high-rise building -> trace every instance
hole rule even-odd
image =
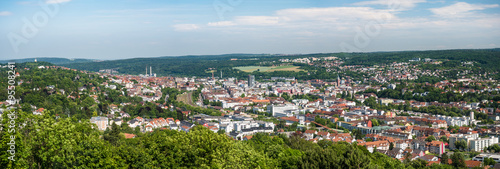
[[[253,87],[255,83],[255,76],[253,75],[249,75],[248,80],[248,85],[249,87]]]
[[[337,79],[337,86],[340,86],[340,78],[338,74]]]

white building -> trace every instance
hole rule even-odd
[[[299,113],[299,110],[297,106],[296,105],[292,105],[288,104],[289,105],[269,105],[267,109],[268,109],[268,113],[272,113],[273,117],[289,117],[294,116],[294,115]]]
[[[474,120],[474,117],[473,112],[470,117],[463,116],[461,117],[454,117],[448,116],[436,115],[436,116],[438,120],[442,120],[446,121],[448,126],[457,126],[470,125],[471,123],[475,125],[478,125],[476,124],[480,121]]]
[[[480,138],[478,133],[471,133],[467,134],[452,134],[449,139],[449,146],[451,150],[456,149],[455,145],[456,141],[465,141],[467,144],[467,148],[471,151],[481,151],[485,148],[489,146],[494,144],[498,144],[498,138],[492,136],[487,138]]]
[[[470,140],[470,144],[469,147],[470,151],[476,151],[478,152],[483,150],[489,146],[498,143],[498,138],[491,136],[492,137],[485,138],[481,138]]]
[[[106,117],[92,117],[90,120],[90,122],[96,124],[99,130],[106,130],[106,127],[107,129],[109,123],[108,122],[108,118]]]

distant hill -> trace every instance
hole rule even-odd
[[[113,60],[97,62],[94,62],[90,64],[76,64],[78,63],[60,64],[60,65],[81,70],[98,71],[102,69],[115,69],[120,73],[137,75],[146,73],[146,66],[149,74],[150,66],[153,72],[161,76],[169,75],[186,76],[201,76],[206,77],[212,74],[206,71],[213,68],[219,71],[223,70],[223,75],[226,76],[235,77],[236,71],[231,68],[238,66],[252,66],[264,61],[275,61],[278,55],[262,54],[226,54],[224,55],[200,55],[184,56],[168,57],[146,58],[138,58],[119,60]]]
[[[79,63],[93,62],[96,60],[86,59],[76,59],[58,58],[53,58],[43,57],[41,58],[37,58],[35,59],[39,62],[47,62],[58,65],[58,64],[62,64]],[[18,63],[33,62],[34,62],[35,58],[27,58],[23,59],[18,59],[4,60],[0,60],[0,63],[14,62]]]
[[[153,72],[160,76],[172,75],[177,76],[194,76],[203,77],[212,76],[212,71],[208,71],[214,69],[214,76],[220,76],[220,71],[226,77],[247,78],[249,73],[240,71],[232,68],[240,66],[252,66],[259,65],[270,66],[277,63],[278,59],[287,58],[291,59],[295,58],[336,56],[345,60],[345,64],[354,65],[368,65],[385,64],[395,62],[408,62],[408,60],[415,58],[426,58],[444,60],[455,63],[459,63],[463,61],[474,61],[479,64],[475,64],[488,71],[500,71],[500,49],[467,49],[447,50],[413,51],[379,52],[359,53],[327,53],[286,55],[274,54],[235,54],[213,55],[172,56],[168,57],[144,58],[139,58],[116,60],[101,61],[97,62],[90,60],[81,60],[81,62],[93,62],[89,64],[81,64],[76,61],[70,62],[62,60],[56,64],[76,69],[92,71],[98,71],[102,69],[113,69],[122,74],[130,74],[137,75],[146,73],[146,68],[152,67]],[[256,77],[265,78],[269,76],[290,77],[295,77],[299,79],[312,79],[316,78],[325,79],[329,79],[333,74],[320,70],[321,68],[310,66],[303,64],[293,64],[296,66],[301,66],[306,72],[256,72],[252,72]],[[315,72],[313,75],[307,72]],[[322,72],[322,75],[317,74]],[[54,61],[47,61],[53,63]]]

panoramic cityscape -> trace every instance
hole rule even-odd
[[[345,1],[246,1],[242,0],[186,1],[146,1],[14,0],[0,2],[0,34],[4,35],[0,40],[0,168],[319,168],[500,168],[500,2],[491,0],[471,1],[389,0]]]

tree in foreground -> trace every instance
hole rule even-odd
[[[483,163],[485,166],[494,165],[497,163],[494,159],[490,158],[485,158]]]
[[[458,152],[456,153],[454,153],[451,155],[452,165],[453,166],[457,168],[462,168],[466,167],[465,160],[465,158],[463,154]]]
[[[449,158],[447,154],[448,153],[444,153],[443,155],[442,153],[441,160],[441,164],[448,164],[448,160]]]

